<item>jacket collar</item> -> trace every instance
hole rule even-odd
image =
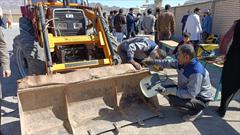
[[[179,63],[179,69],[183,68],[184,70],[188,69],[194,65],[199,62],[197,58],[194,58],[190,61],[191,62],[186,65],[180,65]]]

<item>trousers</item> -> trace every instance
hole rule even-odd
[[[193,99],[183,99],[176,96],[169,95],[168,98],[168,100],[171,106],[176,107],[185,108],[183,109],[187,110],[188,114],[193,115],[197,114],[200,111],[204,109],[208,106],[209,102],[210,101],[205,101],[201,99],[197,98]]]

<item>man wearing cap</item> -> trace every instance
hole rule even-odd
[[[164,58],[166,54],[164,51],[160,50],[157,44],[152,40],[148,38],[136,37],[124,41],[119,45],[117,50],[122,60],[122,63],[131,63],[137,70],[141,69],[141,64],[143,59],[149,57],[155,59],[159,59]]]
[[[206,9],[202,12],[204,12],[204,16],[202,20],[202,29],[203,31],[202,36],[204,43],[208,37],[211,33],[212,29],[212,17],[211,17],[208,9]]]

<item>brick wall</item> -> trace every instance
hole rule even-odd
[[[182,16],[186,14],[188,10],[194,11],[192,10],[197,7],[198,7],[201,9],[210,9],[212,13],[213,17],[213,32],[214,34],[223,35],[233,23],[234,20],[240,19],[240,0],[215,0],[215,2],[209,1],[211,2],[206,2],[197,4],[180,6],[178,7],[174,7],[174,11],[176,19],[176,34],[181,35],[181,30],[182,26],[181,22]]]
[[[240,0],[221,0],[216,2],[214,8],[215,6],[214,12],[213,27],[213,31],[214,33],[218,33],[222,35],[230,28],[233,23],[234,20],[240,19]]]

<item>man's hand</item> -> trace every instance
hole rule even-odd
[[[11,70],[3,70],[3,77],[6,78],[10,76],[11,74]]]
[[[140,70],[142,68],[140,64],[133,60],[129,62],[136,68],[134,69]]]
[[[144,63],[142,64],[149,65],[154,65],[155,63],[154,59],[147,58],[142,61]]]
[[[161,86],[159,86],[155,91],[159,92],[160,94],[165,91],[167,90],[163,87]]]
[[[159,93],[164,96],[170,95],[172,95],[176,96],[177,91],[178,90],[173,88],[171,89],[166,89]]]

